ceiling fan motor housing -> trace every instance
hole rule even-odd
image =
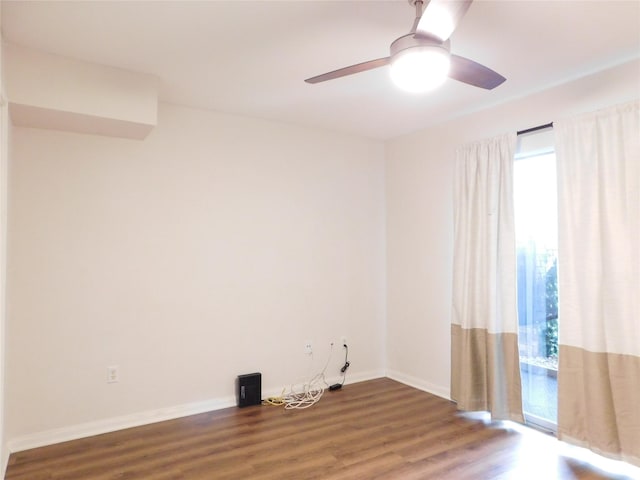
[[[396,39],[390,46],[390,55],[392,59],[398,54],[412,48],[441,50],[445,52],[448,57],[450,54],[450,43],[449,39],[444,42],[436,38],[424,35],[414,34],[416,33],[410,33]]]

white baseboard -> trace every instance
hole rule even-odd
[[[35,433],[14,438],[8,441],[8,448],[11,453],[45,446],[125,429],[226,408],[236,406],[236,397],[225,397],[205,401],[197,402],[127,415],[54,429]],[[371,371],[355,375],[348,375],[346,384],[354,383],[384,377],[384,372]],[[262,397],[279,396],[282,392],[282,388],[271,388],[262,392]],[[341,381],[341,377],[327,379],[329,384]]]
[[[217,399],[181,405],[116,417],[39,432],[19,437],[9,440],[8,445],[11,453],[92,436],[124,429],[158,422],[230,407],[235,405],[235,397]]]
[[[387,370],[387,377],[407,385],[443,398],[451,401],[449,389],[445,387],[429,383],[421,379],[392,370]]]

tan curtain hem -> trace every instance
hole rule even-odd
[[[585,447],[609,457],[624,460],[640,467],[640,357],[636,356],[611,353],[594,353],[578,347],[560,345],[559,360],[558,405],[558,438]]]
[[[490,333],[486,329],[476,328],[466,329],[453,323],[451,327],[452,349],[451,397],[457,403],[458,409],[468,411],[489,411],[495,420],[509,420],[524,423],[519,365],[518,341],[516,333]]]

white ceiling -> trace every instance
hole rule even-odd
[[[566,1],[500,1],[476,0],[451,38],[452,52],[472,59],[502,73],[508,80],[491,92],[449,80],[435,92],[419,95],[402,93],[391,84],[387,67],[315,85],[303,83],[305,78],[370,59],[387,56],[390,43],[410,30],[415,11],[406,0],[376,1],[264,1],[126,1],[2,1],[2,34],[5,41],[70,57],[156,75],[162,79],[161,101],[384,139],[425,128],[436,123],[537,91],[640,57],[640,0]]]

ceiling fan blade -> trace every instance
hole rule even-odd
[[[451,35],[464,15],[465,15],[473,0],[431,0],[422,15],[416,28],[416,33],[438,38],[442,41],[446,41]]]
[[[467,84],[490,90],[498,86],[504,82],[506,78],[491,69],[469,59],[451,54],[451,64],[449,73],[449,77]]]
[[[330,72],[306,79],[305,82],[312,84],[318,83],[354,74],[381,67],[390,64],[390,57],[385,57],[373,60],[372,60],[335,70]]]

